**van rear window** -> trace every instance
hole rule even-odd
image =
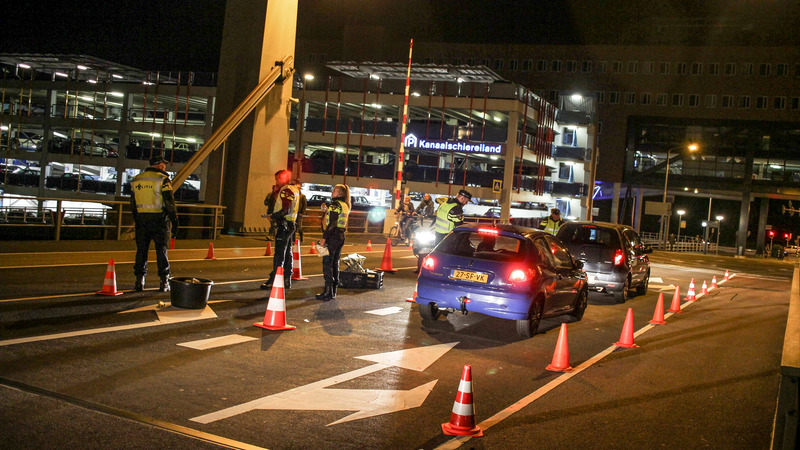
[[[485,260],[513,262],[518,262],[525,260],[526,245],[522,239],[503,235],[480,233],[476,231],[460,231],[449,234],[436,249],[439,253]]]
[[[589,244],[601,246],[605,248],[619,248],[619,241],[616,231],[602,228],[592,225],[574,225],[567,227],[562,227],[558,234],[558,238],[566,245],[580,245]]]

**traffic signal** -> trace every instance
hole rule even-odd
[[[790,234],[788,233],[784,233],[784,239],[788,240],[790,238]]]
[[[769,231],[768,232],[768,236],[771,238],[773,238],[775,234],[775,232],[771,230]]]

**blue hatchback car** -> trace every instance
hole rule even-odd
[[[558,239],[542,231],[508,225],[488,225],[474,224],[456,228],[424,259],[418,281],[416,301],[423,320],[436,320],[441,315],[458,311],[464,314],[473,312],[516,321],[517,333],[526,339],[535,335],[542,318],[569,314],[580,321],[587,306],[587,278],[581,261],[576,261]]]

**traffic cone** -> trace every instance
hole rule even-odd
[[[447,435],[462,436],[483,436],[483,431],[475,423],[472,393],[471,370],[471,365],[465,365],[463,371],[456,398],[453,407],[449,423],[442,423],[442,432]]]
[[[391,246],[391,242],[389,238],[387,238],[386,244],[381,265],[379,270],[392,273],[397,271],[393,269],[392,265]]]
[[[703,295],[707,295],[708,293],[708,287],[706,281],[707,280],[704,280],[702,285],[701,292]]]
[[[711,288],[714,289],[718,288],[716,277],[715,274],[712,279],[712,283]]]
[[[211,243],[209,243],[209,247],[207,255],[205,259],[216,260],[213,244],[213,242]]]
[[[664,297],[662,291],[659,295],[657,303],[652,320],[649,321],[649,323],[654,324],[666,324],[664,317]]]
[[[175,238],[173,237],[171,237],[170,242],[170,250],[174,249],[175,245]]]
[[[405,301],[410,302],[416,303],[416,300],[418,293],[417,294],[418,282],[415,286],[414,292],[412,297],[406,298]]]
[[[632,308],[628,308],[625,321],[623,327],[619,341],[614,344],[616,346],[626,348],[634,348],[639,346],[634,343],[634,329]]]
[[[567,327],[567,323],[562,323],[556,345],[553,357],[551,364],[546,367],[546,370],[558,372],[570,372],[574,370],[569,364],[569,357],[568,342]]]
[[[311,246],[310,253],[308,254],[318,254],[318,252],[316,248],[316,244],[315,246],[313,242]]]
[[[726,270],[724,277],[722,281],[728,281],[729,279],[729,273],[727,269]]]
[[[687,297],[684,299],[687,301],[694,301],[696,300],[695,287],[694,282],[694,278],[692,278],[690,282],[689,287],[687,293]]]
[[[113,258],[109,260],[109,261],[105,275],[103,285],[101,290],[95,293],[98,295],[116,296],[124,293],[121,291],[117,291],[116,286],[115,270],[115,266]]]
[[[669,312],[678,313],[682,313],[681,307],[680,292],[680,287],[678,286],[675,291],[670,308],[666,311]]]
[[[372,248],[371,240],[368,240],[368,245],[367,243],[366,251],[370,251],[374,250]]]
[[[296,239],[295,246],[293,249],[293,271],[291,279],[303,281],[309,279],[307,277],[303,277],[302,273],[301,260],[300,250],[299,239]]]
[[[286,324],[285,296],[284,289],[283,267],[278,267],[276,271],[275,278],[271,290],[265,315],[263,322],[253,323],[253,326],[275,331],[295,329],[297,327]]]
[[[270,241],[267,241],[265,252],[264,256],[272,256],[273,254]]]

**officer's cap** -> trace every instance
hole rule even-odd
[[[167,162],[163,157],[163,156],[158,155],[160,156],[155,156],[151,158],[149,162],[151,166],[162,163],[167,164]]]
[[[554,208],[552,210],[551,208],[551,213],[555,215],[561,215],[560,209]]]
[[[464,196],[465,197],[469,200],[473,199],[472,198],[472,194],[471,193],[463,189],[459,191],[458,195]]]

